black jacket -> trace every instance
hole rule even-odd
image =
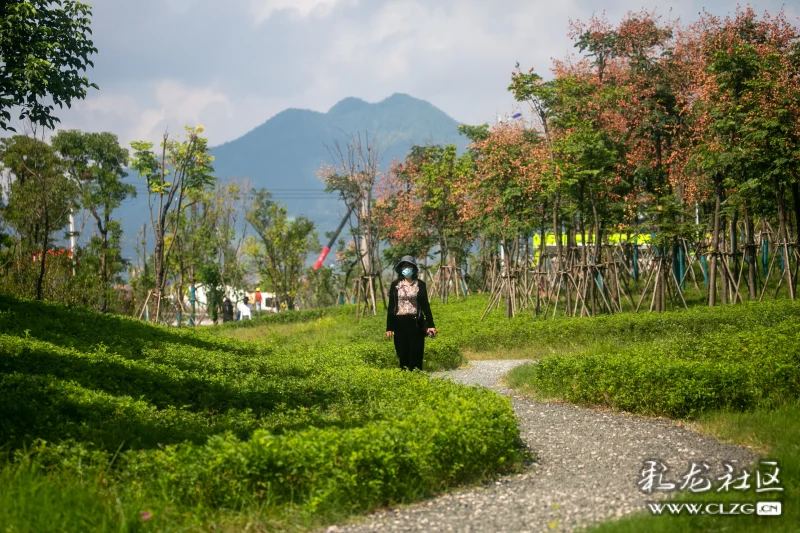
[[[398,305],[398,297],[397,286],[402,280],[396,279],[391,284],[389,290],[389,297],[387,317],[387,324],[386,331],[396,331],[395,319]],[[417,297],[417,304],[426,318],[428,328],[435,328],[434,322],[430,307],[426,285],[423,281],[418,279],[417,282],[419,286]]]

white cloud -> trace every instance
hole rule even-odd
[[[218,103],[227,111],[228,116],[232,116],[232,104],[226,95],[221,91],[208,87],[195,88],[187,86],[179,82],[167,79],[156,84],[154,90],[159,107],[165,117],[173,117],[182,122],[197,124],[201,123],[204,111]]]
[[[89,95],[86,100],[77,102],[70,113],[63,113],[63,122],[59,129],[74,128],[92,131],[113,131],[120,137],[120,141],[127,146],[131,140],[148,140],[156,142],[166,130],[173,134],[182,133],[184,125],[198,125],[202,123],[208,129],[210,141],[222,142],[225,138],[212,126],[238,123],[233,104],[225,93],[213,87],[193,87],[174,80],[162,80],[130,88],[125,91],[110,89]],[[233,131],[228,130],[222,135],[234,135]]]
[[[495,113],[511,112],[516,103],[506,90],[515,61],[548,77],[552,57],[562,58],[575,50],[566,35],[569,19],[587,20],[593,12],[605,9],[610,21],[616,22],[630,9],[652,8],[655,0],[607,0],[600,7],[591,0],[371,0],[230,0],[223,6],[213,0],[144,0],[134,5],[116,0],[95,0],[96,45],[101,52],[90,78],[103,88],[89,93],[89,98],[57,113],[65,127],[116,132],[124,143],[134,139],[159,140],[165,129],[180,134],[184,124],[203,124],[212,144],[233,140],[289,106],[324,111],[347,95],[374,102],[400,91],[429,101],[458,120],[475,123],[494,120]],[[696,19],[701,0],[658,0],[658,13],[669,19],[680,16],[685,23]],[[132,38],[130,19],[155,20],[152,35],[143,41]],[[710,11],[721,15],[734,9],[728,0],[705,0]],[[757,11],[776,11],[783,0],[752,0]],[[787,5],[787,14],[796,17],[797,9]]]
[[[591,12],[581,7],[578,0],[566,0],[559,2],[488,2],[473,0],[428,2],[420,0],[392,0],[385,3],[366,20],[340,20],[335,29],[335,36],[322,60],[318,76],[339,80],[343,91],[360,97],[378,99],[394,92],[404,92],[427,99],[457,119],[473,123],[490,120],[496,110],[502,112],[515,104],[506,90],[515,61],[519,60],[524,67],[534,66],[546,75],[553,56],[562,58],[571,47],[566,35],[569,17],[588,17]]]
[[[251,11],[254,17],[254,23],[258,25],[264,22],[278,12],[285,11],[295,16],[303,18],[313,15],[319,17],[327,17],[337,5],[345,3],[356,4],[358,0],[250,0],[250,5]]]

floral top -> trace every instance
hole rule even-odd
[[[397,315],[416,315],[417,311],[417,295],[419,290],[419,286],[415,279],[410,285],[404,282],[397,283],[398,297],[398,302]]]

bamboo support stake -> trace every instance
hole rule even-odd
[[[762,301],[764,295],[767,288],[769,279],[773,270],[774,265],[777,254],[773,254],[772,260],[771,260],[769,269],[763,285],[760,297],[759,298],[759,302]],[[780,282],[779,284],[778,286],[780,286]]]
[[[563,281],[563,276],[558,279],[556,297],[554,303],[553,319],[554,318],[555,318],[557,310],[560,292]],[[548,307],[549,305],[549,300],[548,302]]]
[[[593,277],[593,279],[599,291],[603,301],[610,314],[615,314],[609,302],[604,293],[603,288],[597,278]],[[602,279],[602,275],[598,274],[600,275]]]
[[[685,309],[688,309],[688,306],[684,298],[680,289],[680,285],[677,280],[678,279],[674,276],[674,272],[672,272],[672,278],[676,285],[677,290],[677,294],[678,294],[682,302]]]
[[[153,290],[149,290],[146,298],[138,317],[140,321],[144,313]]]
[[[656,271],[653,291],[653,295],[650,306],[649,311],[653,313],[655,302],[657,297],[659,285],[660,278],[661,262],[658,262],[658,267]]]
[[[639,301],[636,307],[635,312],[639,313],[638,312],[640,307],[646,295],[653,275],[655,271],[651,270],[648,275],[648,277],[645,286],[643,290]]]

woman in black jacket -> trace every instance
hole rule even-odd
[[[399,277],[390,285],[386,333],[387,338],[394,336],[394,344],[399,360],[401,369],[412,370],[416,368],[422,370],[425,334],[437,335],[429,303],[426,284],[417,278],[418,268],[415,259],[408,255],[402,257],[395,267]],[[417,327],[416,318],[419,309],[426,319],[427,329],[423,330]]]

